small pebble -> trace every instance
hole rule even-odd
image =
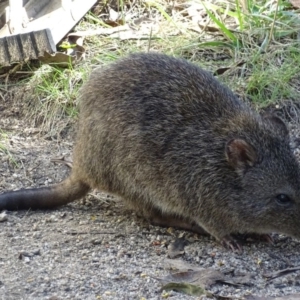
[[[7,214],[6,211],[2,211],[4,212],[0,213],[0,222],[3,222],[8,220]]]

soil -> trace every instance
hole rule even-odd
[[[300,271],[295,271],[271,280],[266,279],[265,274],[300,265],[300,242],[288,237],[274,234],[274,245],[258,242],[245,244],[243,253],[239,254],[225,249],[212,238],[178,230],[152,226],[124,207],[122,201],[98,192],[93,192],[84,199],[52,211],[31,211],[7,212],[0,224],[0,299],[163,299],[196,299],[196,297],[181,294],[174,291],[168,292],[161,291],[162,283],[156,278],[162,278],[172,272],[167,268],[168,246],[180,237],[188,242],[180,256],[175,260],[189,263],[196,268],[213,268],[231,278],[247,276],[248,280],[242,284],[214,283],[208,289],[216,295],[239,297],[250,295],[261,296],[280,296],[300,293]],[[47,185],[60,181],[69,171],[69,167],[63,163],[53,163],[50,159],[59,158],[71,159],[74,130],[69,130],[65,137],[60,139],[47,139],[41,135],[38,128],[32,128],[29,121],[20,114],[17,106],[10,101],[0,100],[0,132],[7,136],[0,143],[4,144],[8,151],[0,151],[0,190],[4,191],[24,187]],[[298,138],[300,134],[299,129],[296,125],[291,125],[293,140],[292,144],[296,153],[300,153]]]

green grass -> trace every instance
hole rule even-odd
[[[60,134],[70,122],[77,118],[78,112],[76,100],[79,88],[86,79],[91,69],[96,66],[108,64],[130,53],[140,51],[158,51],[185,58],[213,72],[221,68],[229,68],[226,72],[218,76],[220,80],[227,84],[244,99],[248,99],[258,108],[263,108],[269,105],[281,104],[288,100],[299,101],[297,96],[299,83],[300,65],[300,56],[298,34],[300,27],[299,12],[293,9],[288,0],[274,1],[242,0],[219,1],[215,0],[198,0],[178,2],[174,5],[164,0],[154,0],[130,2],[120,0],[116,3],[109,1],[103,2],[99,1],[98,7],[86,15],[86,16],[75,29],[80,31],[85,30],[116,28],[123,24],[128,24],[135,29],[131,32],[132,36],[140,34],[139,38],[124,39],[121,32],[114,35],[89,36],[85,40],[86,55],[85,60],[74,66],[64,69],[45,65],[37,70],[26,82],[27,92],[25,96],[26,113],[36,126],[40,126],[48,135]],[[108,7],[119,13],[117,22],[108,22]],[[135,25],[134,21],[146,15],[152,22],[148,25]]]
[[[271,59],[268,59],[268,55],[263,56],[267,59],[264,60],[260,58],[253,62],[252,72],[248,80],[246,91],[253,103],[261,107],[265,107],[271,104],[289,99],[297,101],[299,96],[299,92],[293,83],[299,79],[300,49],[294,46],[290,46],[282,49],[282,51],[278,51],[277,49],[271,50]],[[275,59],[275,58],[277,58],[277,64]]]
[[[88,70],[84,66],[75,69],[71,66],[68,68],[63,69],[46,65],[45,65],[37,71],[34,74],[26,84],[34,88],[29,90],[34,93],[26,96],[24,100],[27,106],[27,113],[30,119],[32,119],[35,124],[40,126],[49,135],[58,134],[63,131],[68,124],[69,121],[77,117],[78,113],[77,104],[76,100],[79,89],[88,74]]]

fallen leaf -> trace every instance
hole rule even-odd
[[[53,54],[52,55],[45,51],[43,56],[40,56],[38,59],[44,63],[54,65],[58,65],[61,67],[69,67],[71,63],[73,65],[84,58],[85,50],[86,49],[82,46],[83,44],[83,36],[73,35],[68,35],[67,40],[63,41],[61,45],[59,47],[65,52],[57,52]]]
[[[157,279],[163,283],[163,284],[172,283],[188,283],[200,286],[200,287],[205,288],[210,286],[214,284],[218,281],[224,280],[224,275],[220,272],[214,269],[210,268],[208,269],[204,269],[195,271],[179,272],[171,274],[168,275],[163,278],[159,278]]]
[[[168,291],[172,290],[178,292],[193,296],[198,296],[205,295],[207,294],[206,290],[198,286],[192,284],[184,283],[169,283],[162,287],[162,290]]]
[[[199,27],[204,31],[213,32],[219,32],[220,30],[219,28],[211,26],[209,26],[205,24],[198,23]]]
[[[162,282],[163,286],[160,290],[172,290],[186,294],[195,296],[212,294],[205,289],[209,287],[213,284],[225,278],[222,273],[214,269],[203,269],[201,270],[195,271],[181,272],[168,275],[163,278],[155,278]]]
[[[109,13],[109,20],[115,22],[119,19],[119,12],[118,12],[111,8],[108,9]]]
[[[274,279],[278,277],[283,276],[292,272],[294,272],[300,270],[300,266],[296,266],[298,267],[289,268],[277,271],[270,273],[266,273],[262,275],[267,278],[268,278],[268,280]]]
[[[294,6],[292,7],[299,8],[300,8],[300,0],[290,0],[290,3]]]
[[[61,67],[69,67],[71,63],[73,65],[75,62],[75,56],[71,56],[64,53],[58,52],[57,52],[52,55],[47,52],[44,52],[44,55],[39,57],[39,60],[44,63],[46,64],[57,65]]]
[[[197,266],[192,265],[186,262],[181,259],[166,259],[164,260],[165,268],[167,269],[174,270],[178,270],[182,272],[187,271],[193,271],[202,270],[204,269]]]
[[[68,37],[68,43],[74,45],[76,45],[67,49],[66,50],[66,54],[71,55],[69,56],[74,56],[76,57],[76,61],[79,61],[84,58],[85,50],[85,49],[83,46],[84,37],[78,36],[74,36],[74,35]]]

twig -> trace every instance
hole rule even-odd
[[[300,266],[297,267],[289,268],[278,271],[272,273],[268,273],[263,275],[265,277],[269,279],[267,280],[271,280],[285,275],[296,271],[300,270]]]

